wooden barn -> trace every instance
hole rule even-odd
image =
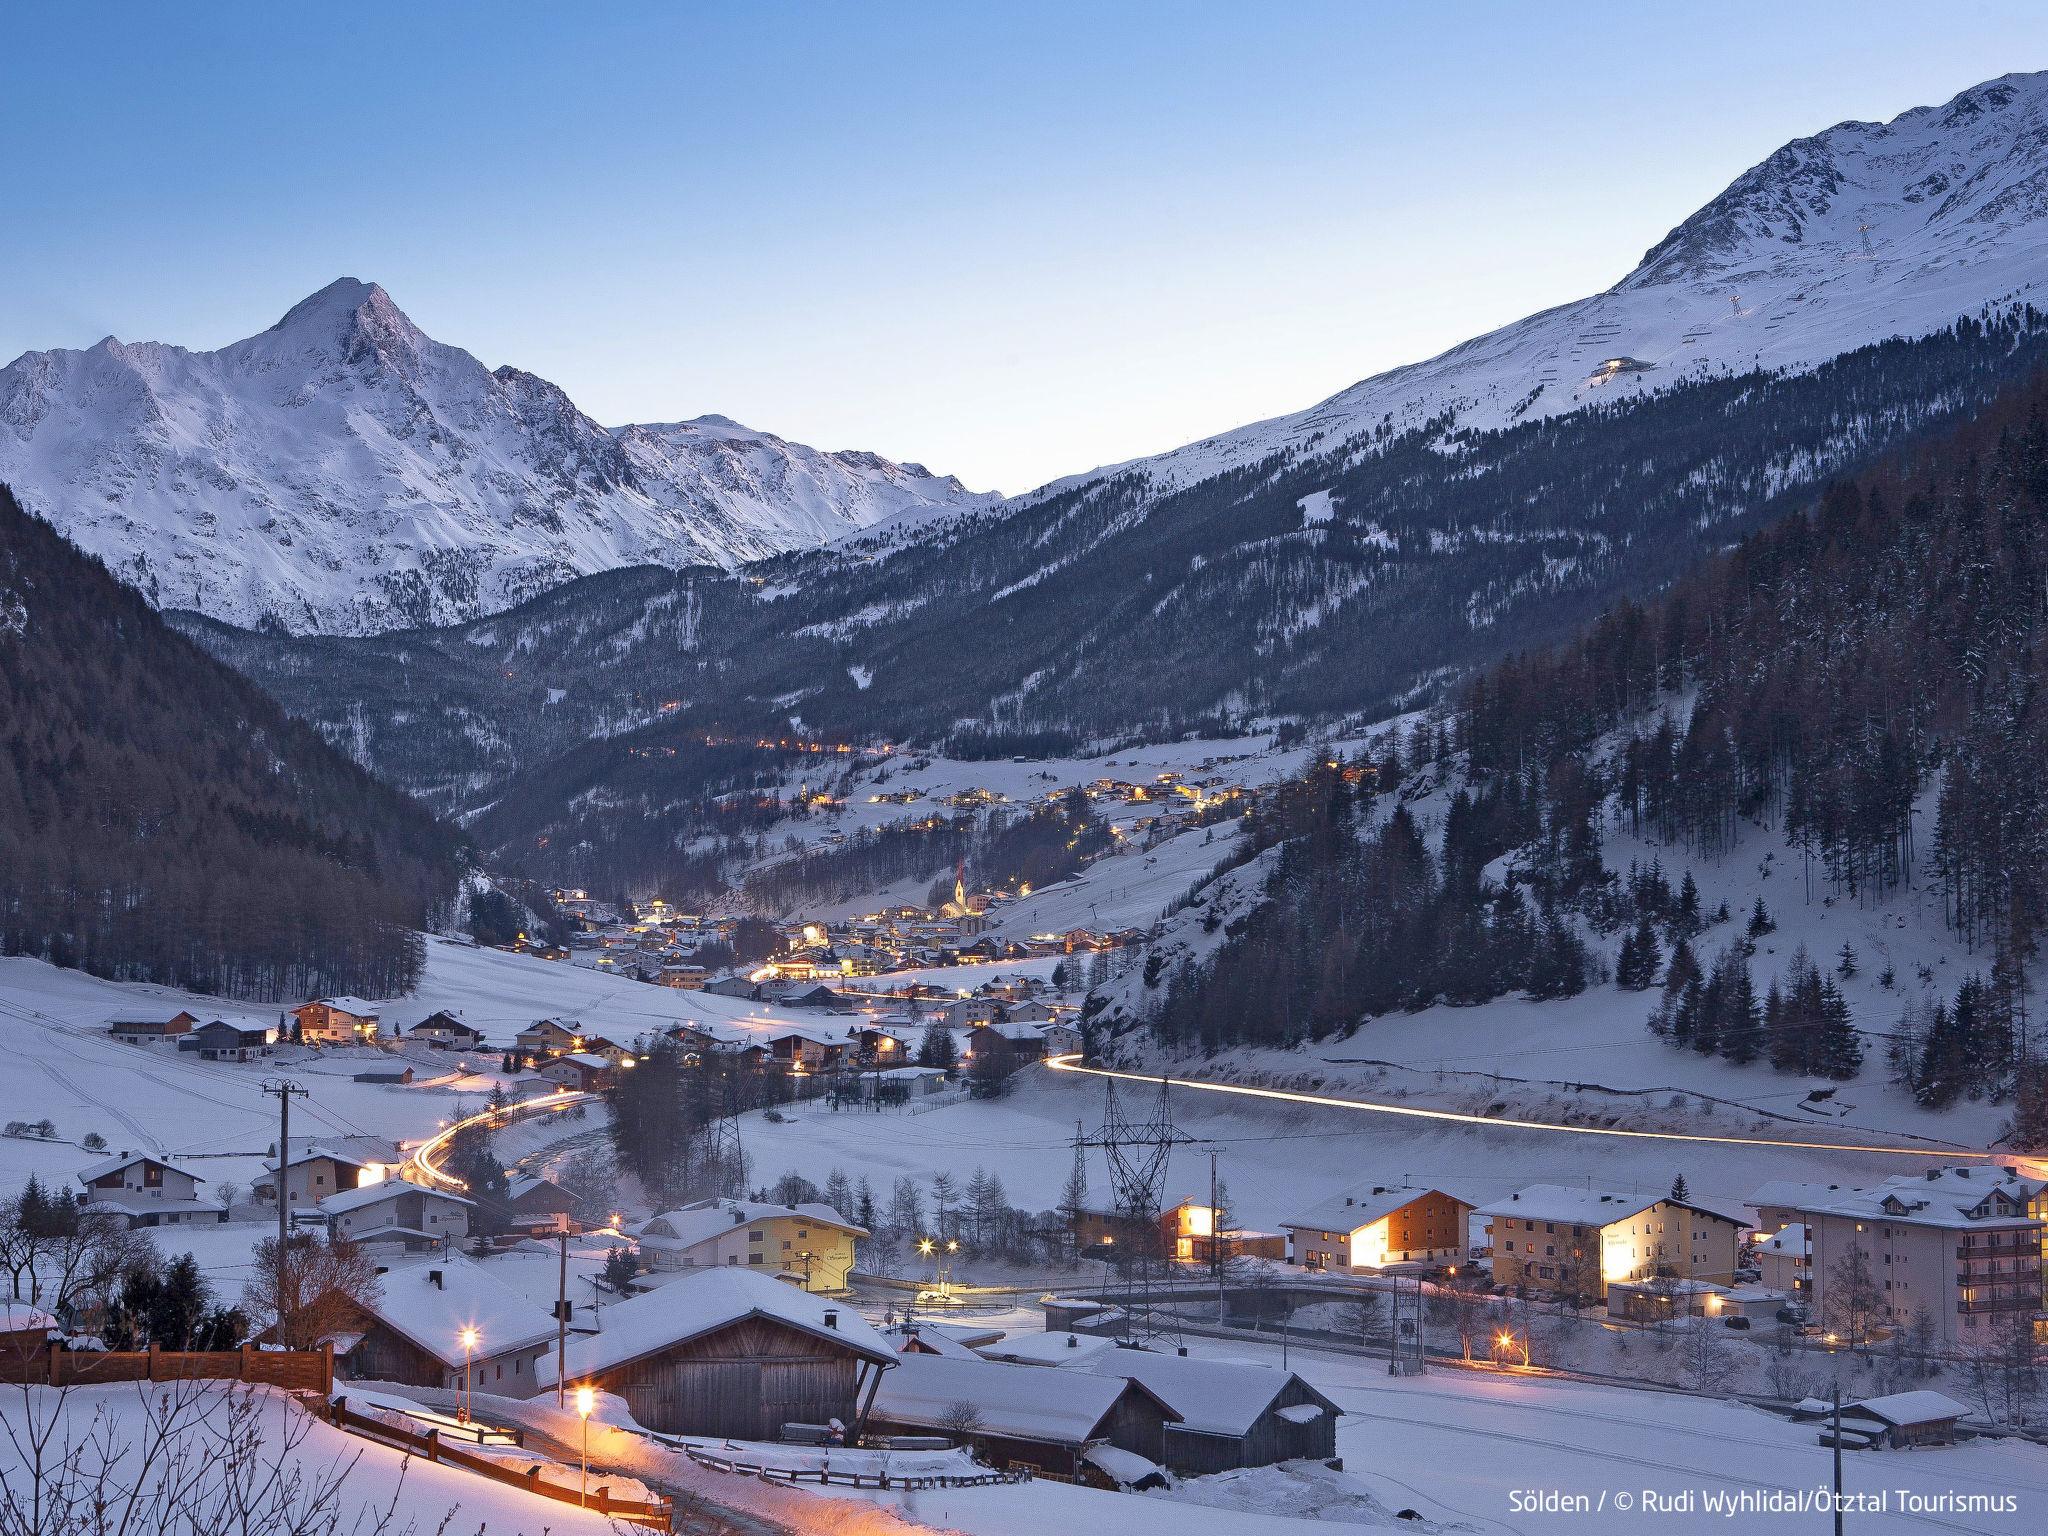
[[[523,1398],[537,1392],[537,1363],[555,1347],[557,1324],[549,1312],[510,1288],[482,1265],[457,1254],[388,1264],[379,1268],[379,1296],[357,1311],[349,1326],[333,1339],[337,1369],[350,1378],[449,1389],[461,1387],[467,1362],[476,1391]],[[461,1340],[467,1329],[476,1336],[467,1352]]]
[[[1118,1348],[1094,1355],[1067,1369],[1133,1380],[1168,1407],[1172,1420],[1164,1428],[1162,1459],[1167,1468],[1185,1475],[1200,1475],[1297,1459],[1327,1459],[1336,1455],[1337,1405],[1294,1373],[1269,1366],[1192,1358],[1173,1354]]]
[[[970,1446],[984,1460],[997,1467],[1023,1465],[1069,1478],[1083,1477],[1087,1450],[1105,1444],[1157,1464],[1163,1459],[1170,1409],[1142,1384],[1126,1378],[1098,1376],[1085,1371],[911,1354],[883,1379],[868,1426],[869,1430],[907,1434],[943,1434]]]
[[[743,1267],[695,1270],[604,1310],[602,1332],[572,1341],[567,1358],[570,1382],[591,1384],[624,1398],[641,1426],[668,1433],[762,1440],[776,1440],[788,1423],[824,1424],[835,1418],[851,1430],[874,1395],[876,1383],[901,1357],[852,1309]],[[542,1386],[553,1386],[552,1360],[542,1361]]]

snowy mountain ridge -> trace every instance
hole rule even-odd
[[[1459,344],[1435,358],[1375,375],[1305,410],[1261,421],[1162,454],[1069,476],[1029,495],[1036,498],[1130,473],[1167,493],[1285,451],[1370,453],[1375,440],[1449,416],[1453,429],[1491,429],[1699,380],[1761,369],[1802,371],[1876,340],[1927,335],[1988,307],[2028,302],[2048,308],[2048,73],[2009,75],[1969,88],[1941,107],[1916,107],[1885,123],[1847,122],[1781,147],[1670,232],[1615,286]]]
[[[864,452],[824,453],[718,417],[607,429],[582,413],[558,386],[510,366],[490,370],[469,353],[426,337],[379,286],[343,278],[304,300],[267,331],[212,352],[108,338],[88,349],[28,352],[0,371],[0,482],[161,607],[192,607],[233,623],[350,634],[454,622],[496,611],[576,576],[632,564],[725,566],[834,539],[904,513],[990,504],[954,479]]]

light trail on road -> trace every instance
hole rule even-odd
[[[1437,1122],[1557,1134],[1719,1145],[1940,1158],[2028,1161],[2013,1153],[1966,1149],[1932,1141],[1910,1146],[1893,1143],[1854,1143],[1576,1125],[1347,1098],[1328,1095],[1140,1073],[1082,1065],[1077,1052],[1045,1058],[1049,1070],[1154,1085],[1167,1080],[1172,1088]]]
[[[499,1127],[531,1114],[552,1113],[580,1104],[599,1100],[599,1095],[563,1089],[554,1094],[497,1109],[488,1109],[451,1123],[423,1141],[408,1154],[406,1163],[416,1170],[425,1184],[458,1191],[467,1188],[467,1182],[443,1171],[434,1160],[435,1155],[444,1152],[455,1136],[463,1130],[476,1125]]]

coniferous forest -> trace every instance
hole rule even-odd
[[[1408,759],[1317,768],[1295,794],[1296,824],[1252,838],[1283,843],[1264,904],[1237,925],[1210,966],[1164,979],[1151,1022],[1165,1039],[1193,1044],[1286,1043],[1348,1029],[1377,1012],[1524,990],[1543,997],[1585,985],[1606,968],[1572,941],[1578,931],[1618,940],[1614,981],[1655,995],[1648,1024],[1674,1045],[1819,1076],[1853,1076],[1862,1052],[1832,973],[1853,974],[1855,955],[1798,957],[1761,997],[1746,961],[1771,914],[1701,914],[1688,877],[1677,890],[1663,870],[1604,869],[1599,850],[1607,826],[1648,832],[1677,852],[1711,860],[1728,850],[1745,823],[1780,828],[1802,858],[1804,898],[1876,902],[1909,881],[1938,880],[1949,925],[1982,961],[1952,999],[1884,1021],[1895,1078],[1933,1108],[1966,1097],[2041,1099],[2027,973],[2048,916],[2048,722],[2048,376],[2035,376],[1946,436],[1823,489],[1808,504],[1696,569],[1649,602],[1620,601],[1565,646],[1510,658],[1474,676],[1437,741],[1415,732]],[[1370,816],[1361,809],[1437,753],[1460,779],[1438,853],[1426,846],[1402,809]],[[1719,953],[1693,950],[1704,926],[1725,915],[1735,936]],[[1508,881],[1480,878],[1482,864],[1520,849]]]
[[[411,988],[420,967],[418,930],[449,908],[461,870],[458,839],[402,794],[371,779],[255,687],[166,627],[145,601],[0,491],[0,953],[35,956],[114,979],[157,982],[267,1003],[339,990],[387,997]]]

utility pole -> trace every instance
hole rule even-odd
[[[558,1233],[559,1251],[558,1297],[555,1308],[558,1326],[557,1371],[557,1408],[566,1407],[566,1338],[568,1329],[569,1307],[567,1286],[568,1232],[565,1228]]]
[[[1216,1286],[1218,1309],[1218,1325],[1222,1326],[1225,1313],[1225,1299],[1223,1282],[1221,1214],[1218,1203],[1218,1150],[1212,1146],[1209,1153],[1210,1169],[1210,1265]]]
[[[261,1091],[278,1096],[280,1107],[280,1124],[275,1191],[277,1203],[278,1226],[273,1284],[278,1342],[282,1344],[285,1318],[288,1264],[290,1151],[289,1146],[289,1107],[292,1097],[308,1097],[308,1090],[293,1079],[280,1078],[264,1080]]]
[[[1833,1447],[1833,1524],[1834,1536],[1844,1536],[1844,1515],[1842,1499],[1842,1461],[1841,1400],[1840,1385],[1838,1380],[1834,1385],[1831,1396],[1831,1416]]]
[[[261,1091],[278,1097],[280,1105],[280,1122],[276,1192],[278,1208],[278,1243],[282,1262],[282,1251],[289,1234],[289,1104],[293,1097],[309,1097],[309,1090],[291,1079],[269,1079],[264,1082]]]

